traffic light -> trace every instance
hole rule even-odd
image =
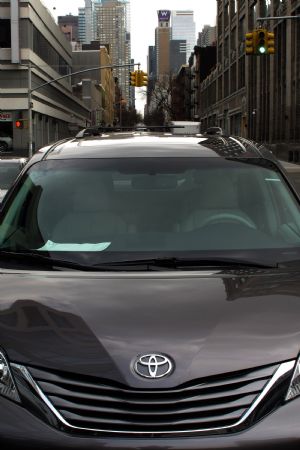
[[[245,47],[246,55],[253,55],[255,50],[256,34],[256,32],[254,31],[252,32],[246,33],[245,38],[246,36]]]
[[[134,86],[134,87],[138,86],[137,81],[137,71],[131,71],[130,73],[129,71],[130,81],[130,86]]]
[[[255,53],[258,55],[263,55],[268,53],[268,32],[266,29],[262,28],[257,30],[256,31],[257,37],[255,49],[256,49]]]
[[[145,72],[141,71],[141,73],[140,78],[141,76],[140,82],[141,80],[140,86],[147,86],[148,84],[148,74]]]
[[[275,33],[271,32],[267,32],[267,53],[270,54],[275,54]]]
[[[142,79],[141,71],[139,70],[137,70],[136,73],[136,85],[137,87],[141,87]]]
[[[148,77],[147,73],[140,70],[139,70],[137,71],[136,72],[136,86],[139,87],[147,86],[148,82]]]
[[[138,87],[147,86],[148,84],[148,77],[147,73],[140,70],[135,70],[137,71],[130,72],[130,86]]]
[[[17,119],[15,122],[15,127],[19,129],[23,129],[24,127],[24,123],[23,119]]]

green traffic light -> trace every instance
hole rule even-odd
[[[259,53],[263,54],[266,53],[266,48],[264,46],[260,46],[262,47],[259,47]]]

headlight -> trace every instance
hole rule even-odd
[[[295,369],[293,375],[288,392],[286,398],[287,402],[289,400],[291,400],[300,395],[300,358],[299,358],[296,363]]]
[[[0,352],[0,395],[4,396],[8,398],[17,402],[20,402],[19,394],[18,394],[16,386],[13,379],[9,365],[7,361],[7,360],[2,352]]]

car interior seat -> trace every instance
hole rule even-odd
[[[201,178],[194,181],[197,186],[192,195],[192,201],[190,201],[190,213],[189,211],[181,224],[181,231],[194,231],[205,226],[212,224],[224,222],[237,223],[255,229],[256,225],[249,215],[239,207],[237,188],[235,184],[236,180],[231,177],[220,170],[218,171],[214,170],[213,172],[208,172],[201,174]]]
[[[74,243],[101,242],[110,238],[117,233],[121,233],[126,231],[126,223],[117,213],[113,211],[113,185],[111,177],[104,174],[100,176],[96,174],[90,174],[78,184],[78,180],[72,195],[70,211],[63,217],[53,230],[52,240],[55,242],[69,242]]]

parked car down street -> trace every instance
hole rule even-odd
[[[26,158],[2,158],[0,161],[0,203],[1,203],[8,190],[12,185],[18,175],[24,167],[26,163]]]

